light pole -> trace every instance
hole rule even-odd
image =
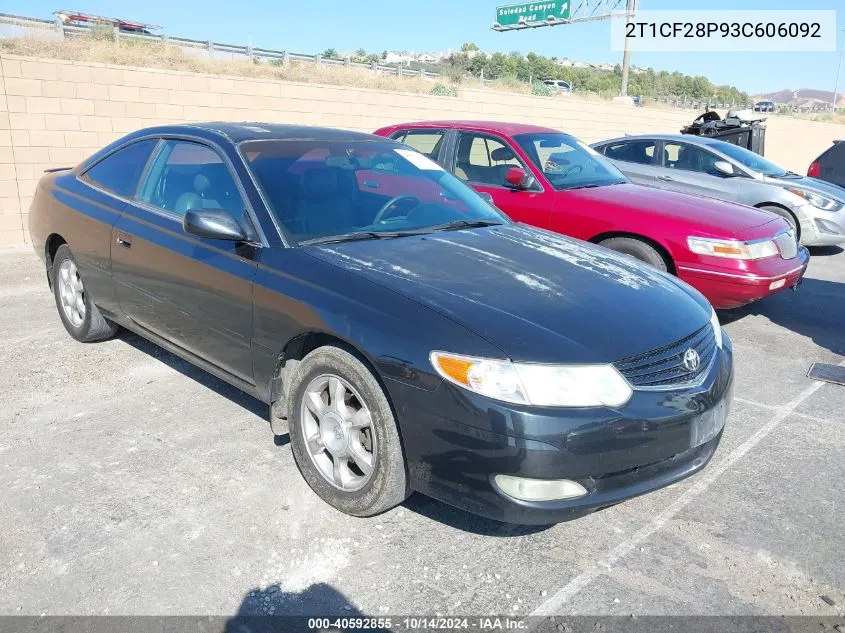
[[[833,102],[832,104],[834,115],[836,111],[838,93],[838,89],[840,73],[842,65],[843,55],[845,55],[845,37],[843,37],[843,43],[838,65],[837,69],[836,82],[834,87],[834,91]],[[841,31],[845,34],[845,28]]]

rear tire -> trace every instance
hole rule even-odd
[[[104,318],[86,291],[75,260],[69,246],[64,244],[57,250],[52,263],[52,287],[60,318],[65,328],[74,339],[81,342],[94,342],[112,337],[120,327]]]
[[[617,237],[604,240],[599,244],[602,246],[637,259],[663,272],[668,272],[669,268],[666,261],[659,251],[644,241],[635,238],[621,237]]]
[[[289,402],[289,431],[293,456],[301,474],[314,492],[330,505],[347,514],[363,517],[379,514],[401,503],[409,494],[404,456],[395,418],[385,393],[374,376],[364,364],[350,352],[335,346],[324,346],[312,351],[301,361],[291,382]]]
[[[794,215],[789,211],[781,207],[765,205],[757,208],[773,213],[781,217],[787,221],[795,233],[796,240],[800,242],[800,228]]]

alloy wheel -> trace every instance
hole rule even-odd
[[[86,312],[85,303],[85,291],[75,263],[70,259],[65,259],[60,265],[58,278],[60,298],[62,309],[68,321],[76,328],[81,327],[84,321]]]
[[[301,406],[300,425],[310,458],[323,478],[337,489],[348,492],[359,490],[369,482],[373,474],[377,452],[376,439],[370,410],[355,389],[344,378],[331,374],[324,374],[313,379],[305,389]]]

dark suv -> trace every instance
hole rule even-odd
[[[845,187],[845,139],[842,139],[833,141],[833,145],[824,152],[810,164],[807,175],[816,178],[832,183],[841,187]]]

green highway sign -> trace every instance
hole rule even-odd
[[[496,9],[496,24],[503,27],[516,27],[525,24],[550,22],[570,19],[570,0],[548,0],[543,2],[533,2],[501,6]]]

